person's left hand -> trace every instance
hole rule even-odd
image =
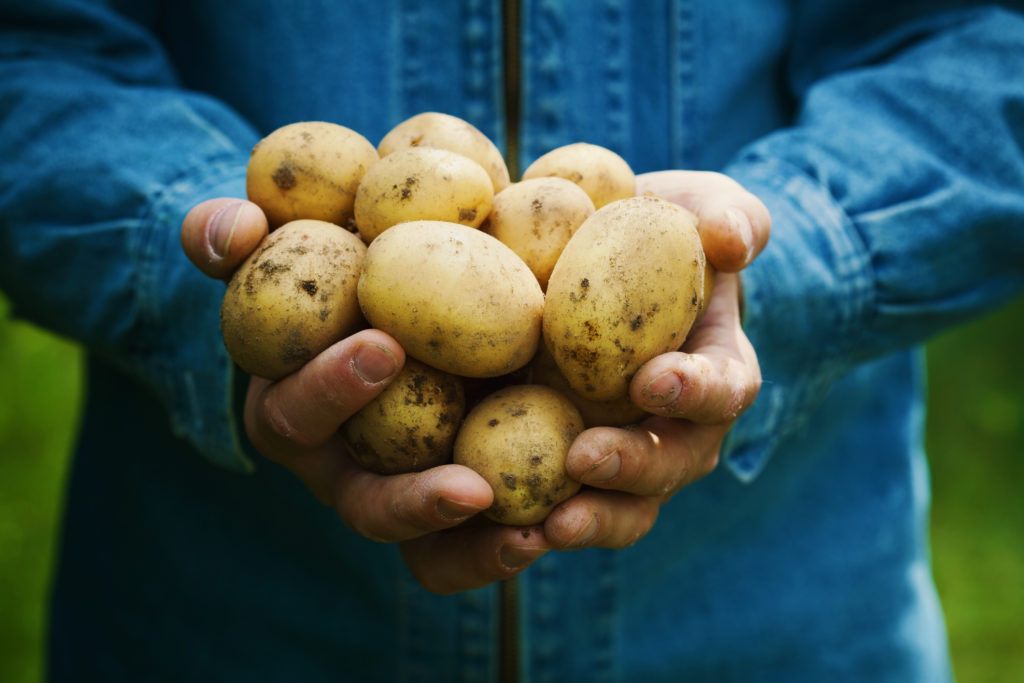
[[[746,267],[766,245],[770,230],[770,216],[762,203],[733,180],[721,174],[677,171],[669,171],[638,176],[638,195],[648,191],[686,207],[697,215],[706,256],[718,272],[709,309],[679,351],[658,356],[641,367],[630,383],[631,399],[653,415],[633,428],[596,427],[585,431],[575,441],[567,457],[568,474],[585,484],[581,492],[558,506],[540,528],[529,530],[537,548],[569,550],[587,547],[626,548],[651,530],[661,506],[681,488],[710,473],[717,464],[722,441],[737,417],[751,405],[759,390],[761,379],[757,357],[740,325],[740,280],[736,273]],[[474,525],[465,525],[401,544],[409,569],[421,568],[457,580],[474,555],[474,536],[488,532]],[[437,562],[461,557],[466,566],[455,560],[448,571],[437,572]]]

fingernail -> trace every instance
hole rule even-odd
[[[582,475],[581,479],[583,483],[595,484],[607,482],[613,478],[619,473],[621,465],[621,459],[617,451],[613,451],[596,462]]]
[[[754,250],[754,238],[752,226],[746,214],[742,211],[734,208],[730,208],[726,212],[730,225],[739,237],[744,247],[746,254],[746,262],[750,262],[752,258]]]
[[[352,371],[361,379],[368,384],[377,384],[391,377],[397,371],[397,364],[396,360],[389,350],[376,344],[363,344],[355,353],[351,362]]]
[[[442,497],[437,502],[437,508],[438,514],[446,520],[455,521],[462,521],[481,511],[483,508],[472,504],[455,501]]]
[[[210,220],[209,240],[211,248],[218,258],[223,258],[228,255],[232,238],[234,234],[244,202],[239,201],[227,205],[218,210]]]
[[[644,388],[642,392],[647,404],[653,407],[661,407],[669,405],[677,399],[682,391],[682,383],[679,377],[673,372],[666,372],[651,380]]]
[[[592,516],[589,520],[571,540],[566,546],[570,548],[577,548],[582,547],[590,543],[594,538],[598,531],[598,521],[596,516]]]
[[[499,558],[502,565],[507,571],[515,571],[520,570],[530,565],[547,551],[547,548],[539,547],[528,547],[505,545],[499,550]]]

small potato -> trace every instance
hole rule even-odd
[[[366,249],[357,236],[334,224],[315,220],[300,220],[287,223],[268,235],[256,250],[239,268],[229,282],[221,307],[221,329],[226,348],[237,364],[249,374],[275,380],[291,373],[323,350],[364,324],[358,304],[356,288]]]
[[[582,142],[567,145],[551,150],[534,161],[522,175],[522,180],[540,177],[556,176],[570,180],[584,189],[598,209],[611,202],[636,195],[636,182],[634,173],[626,161],[613,151],[600,146]]]
[[[360,235],[367,244],[393,225],[414,220],[440,220],[478,228],[491,210],[494,192],[490,178],[481,166],[469,158],[444,149],[424,147],[411,147],[393,152],[379,161],[362,179],[355,198],[355,219]]]
[[[650,416],[647,412],[634,404],[628,395],[608,400],[593,400],[582,396],[573,389],[565,378],[547,347],[542,343],[536,355],[528,367],[530,382],[550,387],[558,391],[571,401],[581,414],[586,428],[601,426],[617,427],[635,424]]]
[[[319,219],[347,227],[352,218],[354,201],[359,182],[368,169],[378,161],[378,153],[370,141],[351,129],[332,123],[311,121],[293,123],[277,129],[261,140],[252,151],[247,169],[247,196],[263,210],[272,229],[292,220],[303,219]]]
[[[494,521],[510,525],[532,525],[541,523],[554,507],[577,492],[581,484],[569,478],[565,468],[565,459],[572,442],[583,429],[582,417],[569,400],[551,388],[534,385],[515,385],[500,390],[490,395],[469,412],[456,439],[453,461],[471,468],[488,481],[494,492],[494,502],[483,514]]]
[[[454,442],[465,411],[465,394],[461,379],[407,358],[403,369],[387,388],[342,425],[341,431],[353,459],[366,469],[382,474],[396,474],[424,470],[450,461]]]
[[[491,214],[482,228],[514,250],[531,269],[544,289],[558,256],[579,225],[595,211],[593,203],[584,190],[571,181],[557,177],[543,177],[526,180],[511,185],[495,196]]]
[[[562,372],[575,391],[592,400],[609,400],[626,396],[630,379],[641,365],[657,355],[680,348],[703,304],[705,257],[696,227],[698,219],[683,208],[652,195],[623,199],[603,207],[581,225],[563,251],[549,281],[543,320],[544,341]]]
[[[396,338],[409,355],[433,367],[464,377],[494,377],[507,374],[527,364],[539,346],[540,324],[544,303],[542,290],[530,270],[514,252],[490,235],[463,225],[438,221],[412,221],[391,227],[370,244],[358,286],[358,298],[368,322]]]
[[[501,191],[510,184],[509,172],[501,152],[491,140],[478,129],[467,121],[451,115],[437,112],[422,112],[400,123],[387,133],[378,145],[378,152],[382,158],[397,150],[410,147],[432,147],[446,149],[474,160],[485,169],[492,181],[494,194]]]

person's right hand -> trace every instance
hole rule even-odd
[[[251,378],[245,404],[245,432],[260,454],[294,472],[321,502],[334,508],[343,522],[359,534],[379,542],[403,542],[402,554],[412,573],[425,588],[441,594],[479,587],[513,576],[550,548],[541,529],[527,530],[484,522],[460,524],[490,505],[494,494],[484,479],[466,467],[450,464],[411,474],[381,476],[361,468],[349,457],[338,427],[385,388],[401,368],[406,356],[397,341],[379,330],[362,330],[326,349],[293,374],[275,382],[255,377]],[[208,277],[227,280],[267,233],[267,220],[255,203],[223,197],[199,204],[186,216],[180,233],[183,247],[190,260]],[[433,542],[443,534],[444,543]]]

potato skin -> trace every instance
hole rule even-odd
[[[595,210],[594,204],[584,190],[571,181],[558,177],[541,177],[525,180],[511,185],[495,196],[491,213],[482,228],[514,250],[531,269],[544,289],[560,253],[574,232]]]
[[[569,477],[565,467],[565,459],[572,442],[583,429],[582,417],[569,400],[551,388],[535,385],[514,385],[495,392],[476,405],[466,417],[456,439],[453,461],[471,468],[488,481],[494,492],[494,502],[483,514],[494,521],[511,525],[532,525],[541,523],[554,507],[577,492],[581,485]]]
[[[548,176],[562,177],[574,182],[586,191],[598,209],[609,203],[636,195],[636,185],[635,174],[623,158],[609,149],[589,143],[577,142],[553,149],[535,160],[522,174],[522,180]]]
[[[342,125],[318,121],[305,121],[280,127],[262,139],[253,149],[248,163],[246,180],[247,196],[263,210],[272,229],[292,220],[303,219],[323,220],[347,227],[352,218],[356,190],[364,174],[379,158],[376,148],[362,135]]]
[[[494,193],[500,192],[510,184],[510,175],[503,156],[495,144],[477,128],[465,120],[448,114],[427,111],[416,115],[398,124],[387,133],[378,144],[378,153],[384,157],[400,149],[411,147],[432,147],[446,149],[472,159],[481,165],[491,178]]]
[[[368,244],[393,225],[414,220],[440,220],[478,228],[490,212],[493,200],[493,186],[485,170],[472,159],[444,149],[424,147],[411,147],[396,151],[383,158],[368,171],[360,183],[354,205],[355,221],[361,237]]]
[[[228,284],[221,307],[221,328],[225,346],[237,364],[247,373],[273,380],[286,376],[332,344],[360,327],[364,323],[355,290],[367,247],[353,234],[338,225],[316,220],[299,220],[287,223],[268,235],[235,273]]]
[[[549,280],[543,323],[544,341],[569,384],[579,394],[594,401],[615,399],[627,395],[629,380],[643,363],[659,354],[679,349],[703,304],[705,258],[693,214],[669,202],[651,195],[620,200],[601,208],[579,228],[565,248]]]
[[[361,409],[341,426],[341,431],[353,459],[366,469],[382,474],[395,474],[420,471],[451,461],[454,442],[466,409],[465,394],[461,379],[430,367],[408,357],[404,366],[395,379],[372,401]]]
[[[358,300],[369,323],[395,337],[410,356],[439,369],[464,377],[494,377],[511,372],[527,364],[538,348],[544,297],[536,278],[517,255],[492,236],[463,225],[437,221],[412,221],[392,227],[370,243],[358,285]]]

